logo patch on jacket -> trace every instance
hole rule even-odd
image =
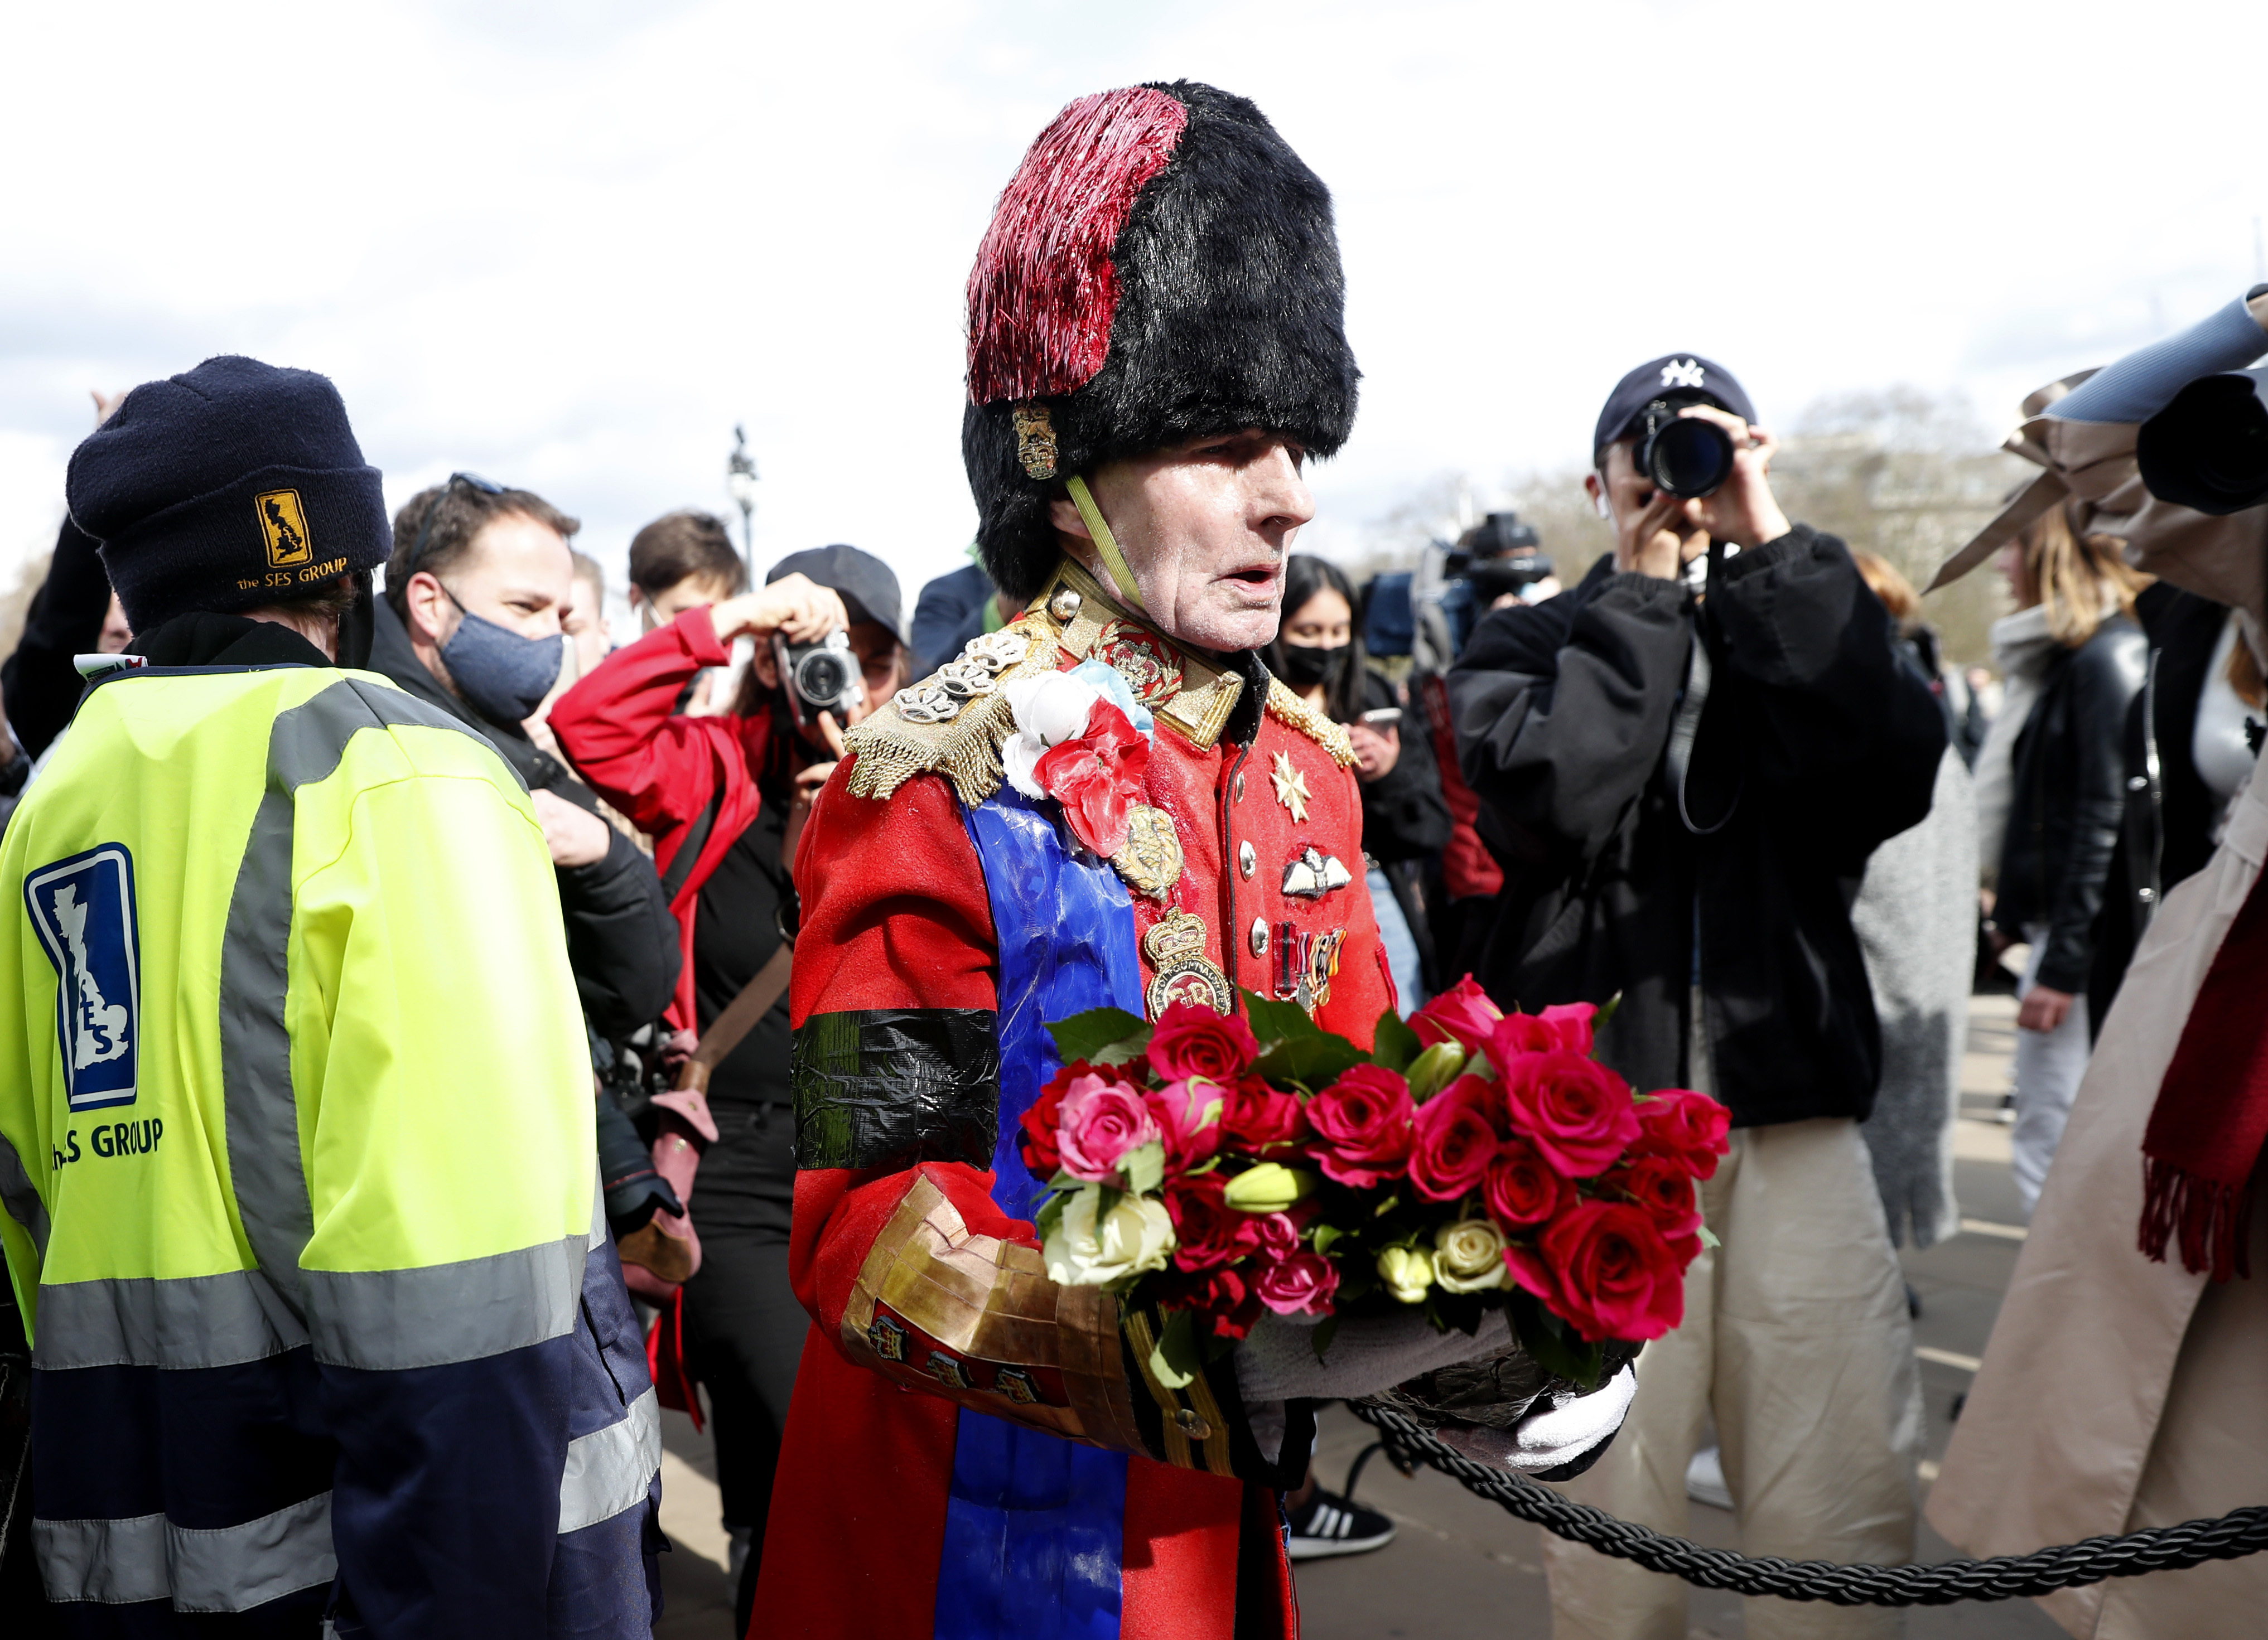
[[[23,891],[32,921],[58,975],[57,1024],[70,1108],[75,1112],[132,1103],[136,1097],[138,1051],[138,932],[131,859],[125,847],[114,842],[39,868],[26,878]]]
[[[254,497],[255,508],[265,539],[269,563],[273,569],[288,569],[309,563],[313,549],[299,496],[294,489],[263,493]]]

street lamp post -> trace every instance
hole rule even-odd
[[[749,585],[755,585],[752,516],[755,503],[756,467],[747,446],[743,425],[735,424],[735,447],[728,461],[726,482],[728,492],[743,514],[743,544]]]

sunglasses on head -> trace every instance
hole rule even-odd
[[[453,473],[443,488],[443,492],[428,510],[411,552],[405,563],[402,573],[405,581],[418,570],[444,499],[460,484],[485,495],[495,496],[508,493],[506,487],[474,474],[460,471]]]

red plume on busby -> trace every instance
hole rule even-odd
[[[1328,191],[1250,102],[1196,82],[1182,81],[1102,92],[1071,103],[1037,137],[1001,197],[968,283],[968,405],[964,416],[963,455],[979,512],[978,546],[996,584],[1020,599],[1041,591],[1058,555],[1047,504],[1071,474],[1196,437],[1253,426],[1280,433],[1322,458],[1337,451],[1352,424],[1359,375],[1344,335],[1344,283]]]

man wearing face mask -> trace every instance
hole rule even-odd
[[[484,734],[526,783],[555,865],[571,962],[589,1026],[600,1039],[618,1041],[661,1016],[675,989],[680,967],[676,930],[653,865],[626,835],[600,817],[596,796],[559,761],[534,744],[523,724],[556,683],[563,658],[563,621],[573,607],[578,585],[569,541],[580,526],[534,494],[460,473],[412,497],[396,517],[383,598],[377,604],[370,668]],[[665,1184],[610,1166],[608,1214],[618,1234],[635,1229],[659,1206],[679,1206]]]

